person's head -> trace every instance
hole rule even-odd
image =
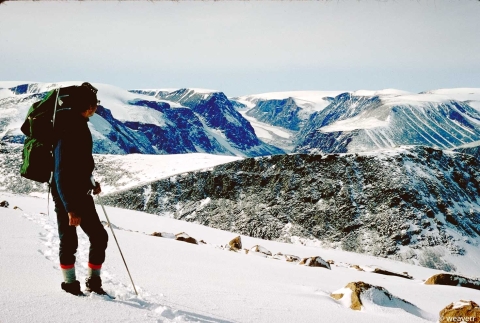
[[[83,117],[88,118],[94,115],[96,111],[99,102],[97,98],[96,94],[98,90],[89,83],[85,81],[78,89],[79,94],[74,110],[80,113]]]

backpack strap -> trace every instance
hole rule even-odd
[[[52,170],[50,177],[50,179],[48,183],[48,187],[47,206],[47,215],[49,219],[49,209],[50,211],[49,205],[49,201],[51,190],[51,184],[53,180],[53,172]],[[58,97],[60,92],[60,88],[58,88],[57,91],[56,99],[55,100],[54,111],[52,121],[52,128],[54,128],[56,115],[57,109]],[[54,144],[52,143],[51,153],[53,157],[53,148]]]
[[[52,127],[54,127],[55,123],[55,119],[57,110],[57,106],[59,94],[60,92],[60,88],[58,88],[57,91],[56,99],[55,101],[53,117],[52,122]],[[53,148],[53,145],[52,146]]]

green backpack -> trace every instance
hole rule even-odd
[[[75,101],[76,95],[79,91],[80,86],[71,86],[69,87],[54,89],[47,93],[43,100],[35,102],[30,108],[27,114],[26,119],[21,127],[21,131],[26,135],[23,151],[23,163],[20,170],[21,176],[28,179],[43,183],[47,182],[50,183],[53,172],[54,164],[53,154],[54,138],[54,126],[56,113],[61,110],[70,110]]]

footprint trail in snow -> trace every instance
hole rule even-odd
[[[169,301],[159,298],[164,295],[155,295],[136,285],[139,296],[135,295],[132,287],[122,282],[108,271],[108,264],[102,268],[102,280],[104,285],[109,293],[117,299],[113,300],[107,297],[94,294],[89,295],[88,298],[91,299],[115,302],[141,309],[146,310],[145,322],[208,322],[225,323],[233,321],[211,317],[209,313],[203,314],[194,313],[199,310],[192,309],[193,312],[173,308],[175,307],[163,305]],[[59,244],[59,240],[56,221],[40,213],[34,214],[23,213],[23,217],[41,226],[43,230],[40,234],[40,238],[43,243],[43,248],[38,250],[43,256],[52,262],[52,267],[56,270],[60,271],[58,255]],[[76,265],[77,277],[86,277],[88,269],[87,266],[88,261],[89,243],[88,238],[81,229],[77,231],[78,235],[78,247],[76,257]],[[60,278],[61,272],[57,272]],[[106,228],[110,235],[110,230]]]

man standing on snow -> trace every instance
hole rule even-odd
[[[106,293],[102,288],[102,282],[100,276],[100,271],[105,258],[105,252],[108,240],[108,235],[99,219],[91,193],[98,195],[101,191],[100,184],[93,181],[92,173],[95,167],[92,152],[92,136],[87,124],[89,117],[93,116],[97,108],[97,89],[88,83],[83,83],[78,90],[78,99],[69,111],[62,111],[56,115],[55,132],[58,139],[54,147],[54,171],[51,189],[57,215],[58,229],[60,241],[59,251],[60,265],[64,278],[61,288],[67,292],[79,296],[84,296],[75,273],[75,255],[78,245],[76,226],[80,226],[89,238],[90,243],[88,269],[88,276],[86,280],[86,291],[105,295]]]

